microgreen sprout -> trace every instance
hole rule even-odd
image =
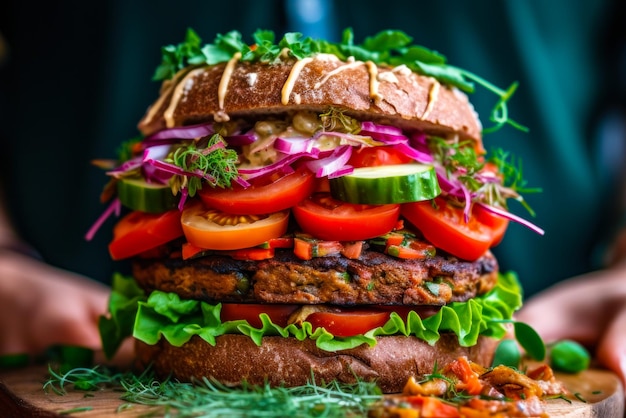
[[[513,199],[519,202],[534,217],[534,213],[521,194],[532,193],[542,191],[537,188],[530,188],[526,186],[527,182],[523,177],[522,163],[510,153],[498,148],[493,150],[486,161],[480,158],[470,141],[460,141],[458,137],[444,138],[432,136],[428,138],[428,145],[434,158],[434,162],[443,169],[448,180],[458,182],[468,191],[458,198],[462,204],[467,195],[471,197],[472,202],[479,202],[492,206],[507,209],[507,199]],[[493,165],[495,170],[489,169],[489,165]]]
[[[207,140],[194,141],[178,146],[173,153],[171,158],[166,159],[166,162],[170,162],[181,168],[186,172],[199,174],[196,176],[179,176],[171,183],[175,193],[185,186],[188,190],[189,196],[194,196],[197,190],[201,189],[203,180],[214,187],[230,187],[232,181],[237,178],[238,174],[236,165],[238,158],[236,151],[227,148],[223,137],[218,134],[214,134]]]
[[[173,379],[157,380],[149,369],[138,375],[131,372],[117,373],[103,367],[90,369],[75,369],[62,374],[49,369],[50,377],[43,387],[60,395],[67,393],[69,384],[79,390],[94,390],[106,387],[120,392],[120,399],[132,403],[161,408],[169,417],[283,417],[287,416],[308,417],[366,417],[371,406],[382,399],[382,393],[375,383],[359,380],[352,384],[346,384],[335,381],[327,384],[321,383],[310,383],[292,388],[242,384],[242,386],[233,388],[207,378],[196,380],[190,383],[179,382]],[[123,404],[123,408],[128,408],[128,404]]]

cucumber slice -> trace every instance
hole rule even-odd
[[[120,200],[121,204],[131,209],[151,213],[161,213],[176,207],[178,200],[177,196],[174,196],[169,185],[161,185],[146,182],[143,178],[122,178],[117,183],[117,194]]]
[[[424,164],[412,163],[408,164],[388,165],[372,167],[363,167],[354,169],[353,173],[329,180],[331,197],[350,203],[367,204],[394,204],[412,202],[432,199],[441,193],[434,166]]]

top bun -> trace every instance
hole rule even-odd
[[[162,129],[210,121],[225,121],[234,118],[299,110],[325,111],[331,106],[341,109],[347,114],[357,118],[391,124],[407,130],[420,130],[439,135],[456,134],[465,139],[471,139],[481,143],[481,124],[473,107],[464,93],[455,88],[441,84],[434,78],[417,74],[404,65],[393,67],[382,66],[368,61],[342,61],[334,55],[319,54],[312,57],[273,64],[241,62],[236,54],[229,62],[211,66],[189,67],[179,72],[174,78],[163,83],[160,97],[151,107],[137,126],[145,136]]]

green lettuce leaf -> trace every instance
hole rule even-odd
[[[111,358],[119,348],[125,338],[132,334],[139,301],[145,300],[145,294],[132,277],[127,277],[117,273],[112,277],[112,290],[110,295],[108,316],[101,316],[99,319],[99,330],[101,337],[104,352],[107,358]]]
[[[122,331],[128,331],[130,322],[134,323],[131,334],[136,338],[149,344],[156,344],[162,337],[175,346],[181,346],[195,334],[214,346],[216,336],[233,333],[247,335],[259,346],[263,337],[273,335],[314,340],[319,348],[328,351],[339,351],[365,344],[372,346],[376,344],[376,336],[387,335],[415,336],[433,345],[438,341],[442,332],[455,334],[461,346],[473,346],[480,335],[501,338],[506,334],[505,323],[510,322],[514,311],[520,308],[522,303],[521,288],[514,273],[500,274],[497,285],[488,293],[465,302],[456,302],[443,307],[436,315],[423,319],[412,311],[405,322],[397,313],[392,313],[389,321],[383,326],[369,331],[365,334],[351,337],[337,337],[320,328],[314,330],[311,324],[306,322],[299,326],[293,324],[283,327],[273,323],[267,315],[261,314],[262,326],[257,329],[244,320],[220,322],[221,304],[213,305],[205,302],[181,300],[176,294],[154,291],[148,298],[138,299],[136,290],[126,284],[120,288],[116,287],[111,302],[112,313],[109,322],[123,324],[116,327],[118,340]],[[134,311],[127,306],[132,300],[137,306]],[[123,314],[132,315],[132,320],[125,318]]]

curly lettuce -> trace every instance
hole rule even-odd
[[[281,336],[315,340],[317,347],[327,351],[338,351],[353,348],[363,344],[376,345],[376,336],[391,335],[413,336],[433,345],[439,340],[441,333],[452,333],[456,335],[461,346],[474,346],[481,335],[501,339],[506,335],[505,323],[511,322],[513,313],[522,306],[522,290],[515,273],[500,274],[497,284],[490,292],[465,302],[455,302],[441,308],[435,315],[423,319],[412,311],[404,321],[397,313],[392,313],[390,319],[384,326],[373,329],[364,334],[348,337],[336,337],[322,328],[313,329],[311,323],[305,322],[299,326],[293,324],[283,327],[273,323],[267,314],[261,314],[262,326],[257,329],[244,320],[220,321],[221,304],[214,304],[193,300],[183,300],[177,294],[155,291],[146,297],[131,278],[116,277],[113,284],[108,317],[101,317],[100,328],[106,355],[112,356],[123,340],[130,335],[152,346],[162,338],[174,346],[182,346],[195,335],[214,346],[216,337],[226,334],[238,334],[247,335],[259,346],[264,336]]]

